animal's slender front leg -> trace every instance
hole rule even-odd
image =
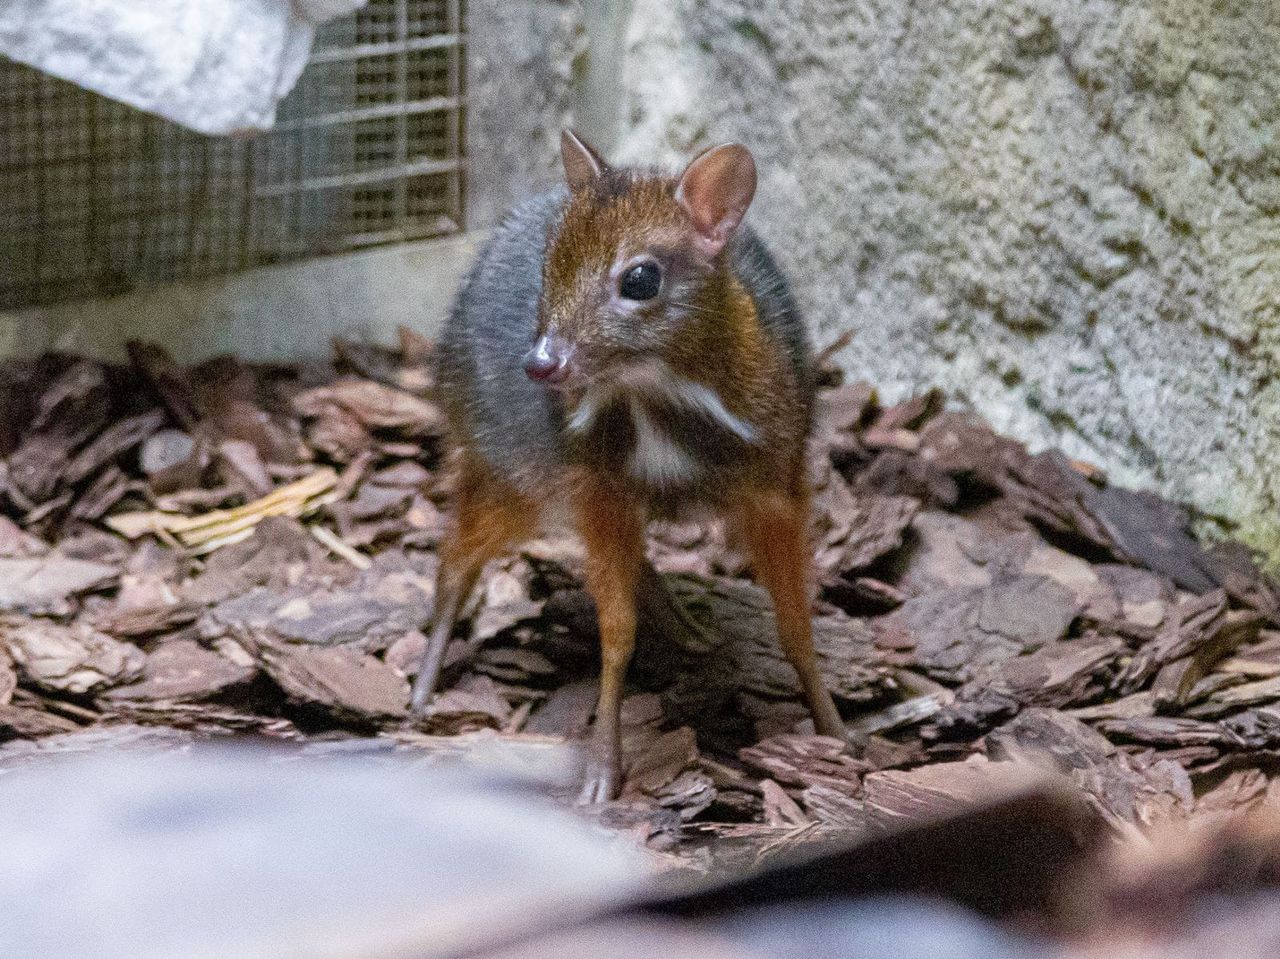
[[[739,535],[748,551],[757,577],[773,598],[781,648],[796,671],[817,731],[821,734],[847,739],[847,730],[819,673],[812,638],[809,586],[812,562],[807,533],[809,512],[807,495],[770,490],[748,492],[742,498],[737,519]]]
[[[596,803],[617,797],[621,784],[620,708],[626,672],[634,650],[637,616],[637,587],[644,558],[644,519],[638,504],[603,482],[588,481],[577,496],[577,524],[586,547],[585,579],[597,606],[600,633],[602,670],[586,777],[579,802]]]
[[[427,642],[412,692],[411,711],[419,715],[428,704],[437,684],[446,648],[464,606],[485,564],[512,543],[531,534],[536,525],[536,508],[517,492],[494,477],[480,464],[469,462],[462,465],[456,496],[455,524],[440,547],[440,565],[436,581],[435,604],[427,630]]]

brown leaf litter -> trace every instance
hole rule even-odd
[[[843,384],[827,369],[812,454],[816,572],[815,637],[822,671],[859,742],[857,752],[812,733],[794,675],[779,651],[769,602],[715,525],[661,524],[649,554],[701,630],[672,636],[650,622],[637,653],[626,710],[627,785],[612,818],[657,843],[683,848],[691,836],[754,835],[764,846],[795,830],[864,830],[963,806],[977,770],[1016,758],[1045,764],[1072,781],[1116,833],[1248,805],[1274,785],[1280,746],[1280,589],[1239,544],[1201,545],[1175,503],[1111,486],[1099,471],[1050,452],[1035,455],[933,392],[885,407],[867,384]],[[593,608],[580,583],[581,551],[571,542],[541,539],[488,569],[468,620],[446,655],[443,690],[423,719],[407,718],[407,692],[433,596],[436,548],[447,516],[449,476],[443,417],[432,397],[431,346],[407,331],[397,350],[337,342],[333,364],[253,365],[225,357],[188,369],[154,345],[132,344],[127,366],[55,354],[2,367],[11,414],[0,427],[0,741],[0,754],[26,741],[140,724],[194,731],[323,740],[383,736],[410,750],[441,736],[486,729],[492,737],[577,739],[589,724],[598,662]]]

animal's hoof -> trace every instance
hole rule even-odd
[[[415,682],[412,690],[409,709],[411,716],[418,718],[424,715],[434,695],[435,687],[435,682]]]
[[[583,786],[578,798],[578,805],[594,805],[616,799],[621,789],[621,771],[616,763],[593,761],[588,767]]]

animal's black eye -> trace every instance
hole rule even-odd
[[[651,299],[658,294],[662,279],[660,267],[654,261],[644,261],[624,272],[619,284],[619,293],[624,298],[641,301]]]

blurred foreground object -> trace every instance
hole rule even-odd
[[[171,737],[155,739],[146,750],[44,757],[0,775],[0,916],[0,955],[151,959],[295,957],[299,959],[424,959],[463,956],[515,959],[680,956],[684,959],[881,959],[1175,959],[1280,955],[1280,819],[1269,801],[1240,817],[1124,841],[1072,785],[1015,763],[985,764],[967,806],[905,828],[871,832],[828,831],[826,840],[768,860],[764,868],[739,876],[651,875],[654,860],[536,795],[527,766],[511,754],[472,755],[465,767],[423,766],[422,755],[378,740],[321,749],[179,747]]]
[[[204,134],[216,135],[271,128],[278,102],[292,89],[306,62],[317,24],[364,6],[363,0],[150,0],[9,0],[0,7],[0,54]]]
[[[136,959],[339,957],[354,959],[445,956],[597,912],[634,889],[643,871],[625,847],[496,774],[421,769],[386,758],[298,755],[289,751],[248,748],[103,754],[37,763],[0,777],[0,849],[0,956]]]

